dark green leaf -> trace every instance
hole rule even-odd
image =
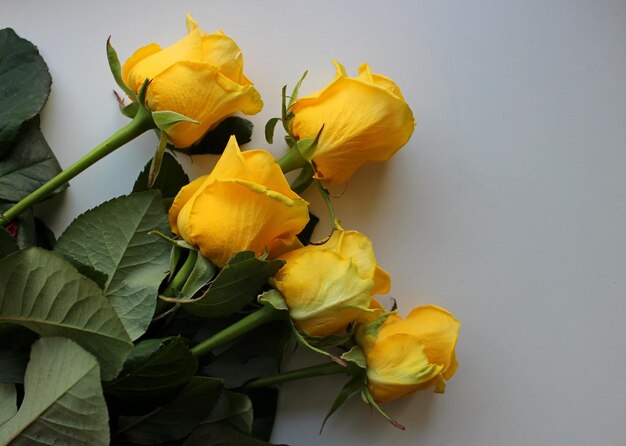
[[[1,258],[9,254],[18,250],[19,249],[16,240],[5,228],[0,226],[0,258]]]
[[[35,216],[34,221],[36,242],[36,246],[41,247],[45,249],[52,250],[56,243],[56,239],[54,233],[45,225],[46,224]]]
[[[36,246],[37,242],[37,237],[33,209],[29,208],[20,214],[19,217],[13,220],[9,224],[11,228],[11,233],[15,234],[15,239],[19,249],[24,249],[32,246]],[[5,212],[14,204],[12,203],[0,200],[0,212]]]
[[[269,119],[265,126],[265,135],[266,141],[270,144],[274,143],[273,142],[273,137],[277,123],[280,121],[280,118],[276,117]]]
[[[216,379],[201,377],[193,377],[176,398],[166,405],[145,416],[139,417],[120,417],[118,435],[133,443],[142,445],[157,444],[169,441],[175,441],[186,436],[211,413],[222,391],[221,381]]]
[[[0,325],[0,382],[9,383],[23,383],[24,375],[30,355],[30,349],[32,344],[38,337],[35,333],[21,326],[8,324]]]
[[[267,261],[256,258],[254,252],[244,251],[234,255],[211,284],[203,297],[192,303],[183,305],[183,308],[193,314],[208,317],[218,317],[233,314],[255,300],[260,291],[267,281],[271,277],[281,268],[284,262],[280,260]]]
[[[308,245],[310,242],[315,228],[319,221],[319,218],[313,214],[309,212],[309,221],[305,227],[297,236],[300,241],[303,245]]]
[[[195,430],[183,444],[183,446],[267,446],[272,444],[246,435],[228,427],[217,424],[203,424]],[[274,445],[277,446],[287,446],[285,445]]]
[[[251,140],[253,125],[249,120],[239,117],[233,116],[225,119],[216,127],[210,131],[196,144],[188,148],[179,150],[189,155],[204,154],[221,154],[224,150],[229,140],[231,135],[235,135],[238,144],[241,146],[247,143]]]
[[[168,231],[168,226],[159,191],[149,191],[116,198],[84,213],[74,220],[58,240],[55,250],[73,263],[88,266],[107,275],[108,280],[103,289],[132,339],[136,339],[144,333],[152,319],[156,304],[158,289],[162,280],[166,276],[169,265],[169,246],[161,239],[148,233],[153,230]]]
[[[223,379],[226,388],[235,388],[240,387],[247,382],[254,379],[276,374],[279,372],[279,367],[283,349],[290,336],[290,328],[285,322],[277,321],[262,326],[241,337],[225,351],[216,356],[211,363],[202,368],[201,373],[205,375]]]
[[[319,433],[323,430],[324,426],[329,418],[343,405],[346,400],[356,393],[362,391],[365,387],[365,383],[363,377],[355,376],[350,379],[342,389],[333,403],[323,422]]]
[[[14,416],[17,411],[17,394],[16,389],[14,384],[10,383],[0,383],[0,425],[4,424],[7,421]]]
[[[264,387],[266,388],[259,388],[248,391],[253,407],[253,412],[254,416],[252,428],[252,435],[256,438],[269,442],[273,428],[277,409],[278,395],[278,388]]]
[[[0,323],[10,323],[23,326],[44,336],[62,336],[72,339],[100,359],[103,380],[113,379],[119,372],[132,346],[127,334],[117,315],[100,290],[93,282],[83,277],[69,264],[53,253],[37,248],[30,248],[10,255],[0,261]]]
[[[197,360],[190,352],[182,338],[168,338],[166,339],[150,339],[140,342],[131,353],[119,377],[105,385],[105,392],[123,402],[123,406],[144,407],[148,405],[159,405],[171,400],[190,379],[195,375],[197,368]]]
[[[121,67],[117,53],[113,47],[110,42],[110,37],[109,37],[106,44],[107,58],[111,72],[117,85],[128,95],[132,98],[136,99],[135,93],[123,82],[121,72]]]
[[[100,373],[97,360],[71,340],[57,337],[45,337],[33,344],[31,359],[26,372],[24,400],[16,415],[0,426],[0,444],[23,445],[37,445],[68,444],[80,446],[107,446],[109,442],[108,415],[100,384]]]
[[[175,197],[181,188],[189,183],[189,178],[182,167],[178,162],[174,156],[167,152],[164,154],[160,171],[156,178],[152,188],[160,190],[164,198],[168,198]],[[132,192],[148,191],[148,181],[150,169],[152,161],[149,161],[144,168],[136,180]]]
[[[242,432],[249,434],[251,431],[253,419],[253,409],[252,404],[248,396],[244,394],[230,391],[223,391],[214,409],[205,421],[207,423],[214,423],[218,422],[222,424],[226,424]]]
[[[52,81],[47,66],[34,45],[30,42],[20,37],[10,28],[0,30],[0,157],[7,151],[16,138],[23,123],[39,114],[48,97]]]
[[[0,163],[0,199],[13,202],[17,202],[29,195],[62,171],[58,162],[40,130],[36,128],[23,131],[16,142],[6,154]]]

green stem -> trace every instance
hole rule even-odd
[[[155,127],[150,113],[146,108],[140,107],[138,113],[132,121],[112,135],[79,160],[6,211],[3,215],[0,215],[0,223],[7,223],[14,219],[27,209],[48,196],[84,170],[112,152],[148,130]]]
[[[277,162],[284,174],[285,173],[301,168],[305,167],[309,165],[308,161],[305,159],[296,147],[292,147],[283,157],[281,157]]]
[[[337,374],[357,374],[361,369],[350,366],[346,367],[334,362],[331,362],[294,370],[279,374],[254,380],[246,384],[243,388],[247,390],[256,388],[269,386],[295,380]]]
[[[264,307],[252,313],[209,338],[196,345],[191,349],[191,353],[195,356],[201,356],[206,354],[215,348],[223,344],[233,340],[254,329],[266,323],[284,318],[287,313],[270,307]]]

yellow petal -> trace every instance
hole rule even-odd
[[[168,215],[169,223],[173,233],[177,235],[181,235],[178,229],[178,217],[185,204],[193,197],[200,188],[204,182],[208,179],[208,175],[204,175],[194,180],[180,189],[171,206]]]
[[[219,73],[216,67],[204,63],[183,61],[174,64],[155,77],[148,90],[147,99],[148,107],[152,110],[171,110],[198,121],[199,125],[186,122],[178,123],[168,131],[168,136],[174,145],[181,148],[187,147],[197,141],[209,130],[227,116],[239,110],[246,114],[256,114],[262,109],[263,103],[257,91],[251,85],[243,86],[236,83]]]
[[[398,86],[394,81],[387,77],[379,74],[372,73],[368,64],[364,64],[359,67],[359,73],[358,78],[369,83],[373,84],[385,89],[395,96],[399,98],[400,100],[404,100],[403,94]]]
[[[326,336],[342,330],[351,322],[360,320],[369,313],[370,295],[373,284],[373,280],[361,277],[355,264],[335,252],[322,250],[307,246],[301,249],[289,252],[281,257],[287,264],[277,273],[272,283],[284,296],[292,318],[298,328],[313,336]]]
[[[306,224],[308,219],[307,203],[300,198],[292,199],[259,185],[243,181],[227,179],[219,179],[203,188],[197,196],[189,201],[185,207],[188,211],[186,225],[181,225],[180,218],[185,212],[179,216],[179,228],[183,237],[199,248],[202,255],[209,258],[218,266],[224,266],[232,255],[239,251],[252,250],[259,256],[270,247],[279,242],[288,242],[293,240]]]
[[[393,324],[384,324],[379,333],[379,338],[383,339],[398,333],[404,333],[409,334],[425,345],[425,353],[431,363],[444,365],[444,371],[455,365],[455,358],[454,353],[460,327],[460,323],[451,313],[444,309],[433,305],[429,305],[415,308],[404,320],[395,320]]]
[[[342,183],[348,180],[357,169],[368,161],[378,161],[388,159],[407,142],[413,132],[414,124],[413,114],[407,104],[384,88],[351,78],[341,77],[332,82],[318,97],[303,98],[295,102],[291,109],[295,116],[291,122],[292,131],[298,139],[313,138],[324,125],[313,160],[316,165],[318,175],[330,183]]]
[[[227,36],[223,32],[219,31],[213,34],[204,35],[202,39],[202,62],[219,67],[219,71],[225,76],[237,83],[241,85],[251,85],[251,83],[243,74],[243,56],[241,50],[234,40]]]
[[[419,340],[412,336],[404,334],[395,334],[383,340],[379,340],[370,351],[366,352],[368,385],[375,400],[382,403],[414,392],[420,389],[423,384],[429,382],[442,372],[443,366],[431,363],[424,351],[424,346]]]
[[[391,276],[385,270],[378,266],[377,266],[374,273],[374,282],[375,284],[371,294],[386,294],[390,292],[391,288]]]
[[[194,20],[192,16],[188,13],[187,12],[186,21],[186,25],[188,33],[190,33],[195,30],[198,29],[198,22]]]
[[[129,88],[138,89],[143,83],[145,79],[153,79],[174,64],[181,61],[200,62],[202,57],[201,53],[202,45],[201,31],[196,29],[174,44],[139,61],[129,70],[127,75]]]
[[[152,43],[137,50],[124,64],[122,68],[122,79],[127,86],[136,93],[144,82],[145,78],[138,83],[134,79],[131,81],[129,74],[137,64],[148,57],[161,51],[161,47],[157,43]]]

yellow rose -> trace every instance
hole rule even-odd
[[[369,307],[372,294],[384,294],[390,290],[390,276],[377,265],[371,241],[365,236],[355,231],[345,231],[340,228],[334,231],[330,239],[322,245],[311,245],[288,252],[280,257],[287,262],[270,282],[285,298],[291,316],[297,328],[312,336],[325,336],[344,330],[350,322],[363,320],[371,311]]]
[[[453,376],[458,366],[455,354],[455,350],[460,324],[452,314],[444,309],[433,305],[416,307],[404,320],[395,313],[384,317],[375,318],[357,327],[356,338],[358,343],[364,351],[366,359],[368,388],[376,401],[384,403],[425,388],[434,386],[436,392],[444,392],[445,382]],[[373,300],[373,308],[382,316],[383,312],[381,305]]]
[[[169,222],[173,232],[200,249],[201,254],[220,267],[224,266],[233,254],[246,250],[255,251],[258,256],[267,250],[272,258],[297,242],[296,236],[308,223],[308,203],[291,190],[287,181],[272,155],[263,150],[252,150],[241,152],[233,135],[212,172],[191,182],[180,190],[169,211]]]
[[[342,65],[335,61],[336,73],[335,79],[319,92],[296,100],[289,110],[295,115],[290,123],[292,133],[297,139],[314,138],[323,127],[313,159],[317,172],[316,177],[324,180],[329,183],[345,183],[359,167],[368,162],[387,160],[408,141],[413,132],[415,124],[412,111],[405,101],[399,88],[391,79],[371,72],[367,64],[361,64],[357,78],[348,77]]]
[[[188,147],[202,138],[204,134],[227,116],[238,111],[249,115],[258,113],[264,105],[259,94],[243,72],[243,58],[240,49],[233,40],[220,31],[213,34],[207,34],[198,29],[197,23],[188,15],[187,20],[188,35],[168,48],[163,49],[155,43],[150,44],[139,49],[127,60],[122,69],[122,77],[126,85],[136,94],[146,79],[151,79],[146,96],[146,105],[152,111],[174,111],[200,123],[180,122],[166,132],[174,145],[180,148]]]

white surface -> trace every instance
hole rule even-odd
[[[458,349],[460,368],[444,396],[422,393],[388,406],[389,412],[408,426],[407,432],[398,432],[356,399],[341,409],[318,437],[320,423],[341,383],[337,377],[284,386],[273,441],[298,445],[550,445],[626,445],[626,392],[624,343],[626,331],[626,2],[612,1],[366,1],[271,2],[213,1],[1,2],[0,27],[9,26],[38,45],[53,74],[53,92],[42,119],[45,135],[65,166],[123,124],[111,94],[114,84],[108,72],[104,49],[108,34],[124,60],[136,47],[155,40],[165,46],[183,36],[185,12],[191,12],[205,31],[221,28],[241,45],[246,59],[246,74],[255,82],[267,105],[252,121],[256,124],[254,146],[265,147],[261,130],[267,119],[279,113],[280,86],[294,83],[305,69],[311,70],[302,92],[317,90],[334,75],[330,60],[337,57],[352,74],[364,60],[399,83],[419,122],[412,140],[391,162],[362,168],[335,204],[345,227],[358,229],[372,237],[380,263],[393,275],[393,293],[403,313],[420,303],[433,302],[452,310],[463,323]],[[61,211],[48,220],[58,234],[75,215],[107,199],[127,192],[157,143],[149,134],[107,158],[73,181],[65,196],[47,205],[43,212]],[[194,162],[196,174],[207,169],[207,159]]]

